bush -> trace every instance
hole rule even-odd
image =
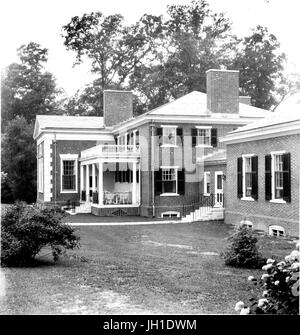
[[[240,311],[240,314],[292,314],[296,315],[299,314],[299,250],[293,250],[291,254],[285,257],[285,261],[277,262],[272,259],[268,259],[266,264],[261,268],[267,272],[258,280],[252,276],[249,276],[248,279],[253,285],[263,290],[261,297],[255,296],[250,299],[249,308],[241,301],[236,304],[235,309],[236,311]],[[299,248],[299,242],[297,246]]]
[[[225,264],[230,266],[250,268],[260,268],[265,262],[265,260],[258,251],[257,245],[257,239],[254,235],[252,229],[245,226],[240,226],[236,232],[229,238],[230,243],[227,247],[225,251],[221,253],[221,257],[225,260]]]
[[[7,266],[27,265],[30,264],[43,247],[50,246],[54,261],[57,261],[62,252],[66,249],[73,249],[79,246],[79,237],[76,236],[72,227],[62,223],[61,221],[64,216],[62,211],[52,208],[47,208],[41,209],[36,206],[27,205],[22,202],[18,202],[8,208],[2,216],[1,233],[1,264]]]

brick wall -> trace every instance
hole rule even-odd
[[[154,167],[156,171],[161,166],[179,166],[179,169],[185,167],[185,195],[175,196],[155,196],[155,216],[160,217],[162,212],[173,210],[176,210],[182,213],[183,206],[188,204],[197,198],[199,193],[203,193],[203,179],[204,163],[196,164],[196,158],[225,147],[223,143],[218,143],[217,148],[203,149],[192,147],[191,129],[195,127],[195,124],[175,124],[183,129],[183,144],[180,137],[177,138],[178,147],[174,148],[159,147],[159,138],[155,135],[154,142],[154,157],[151,157],[151,146],[150,123],[139,127],[141,153],[141,208],[140,212],[142,216],[152,216],[152,183],[151,162],[154,158]],[[213,125],[211,126],[218,129],[218,138],[238,127],[235,125]],[[225,165],[220,166],[215,166],[210,169],[213,171],[217,170],[225,172]],[[161,126],[161,123],[155,123],[155,128]],[[215,178],[213,173],[212,178]]]
[[[103,110],[104,122],[105,126],[108,127],[115,125],[121,122],[129,119],[133,116],[132,93],[131,91],[123,91],[105,90],[103,93],[103,106],[104,112]]]
[[[239,113],[239,71],[215,70],[207,70],[207,107],[211,112],[216,113]]]
[[[227,145],[227,151],[226,194],[225,193],[226,204],[225,219],[226,223],[237,224],[244,218],[253,222],[254,228],[268,231],[268,226],[274,224],[279,225],[285,228],[287,234],[292,235],[298,235],[299,225],[299,188],[300,158],[300,135],[285,136],[236,144]],[[264,157],[272,151],[280,151],[285,150],[291,154],[291,203],[282,204],[280,203],[271,203],[265,199],[265,164]],[[242,200],[237,197],[237,159],[243,154],[254,154],[258,156],[258,201],[250,201]]]
[[[53,175],[52,173],[53,186],[52,193],[53,195],[51,199],[52,203],[56,200],[57,203],[64,205],[67,200],[74,201],[78,203],[80,199],[80,174],[79,161],[78,164],[78,193],[60,193],[61,185],[60,176],[61,172],[60,159],[60,154],[78,154],[78,158],[80,158],[80,153],[81,151],[92,147],[96,145],[96,141],[80,141],[60,140],[56,141],[56,160],[55,157],[54,144],[52,144],[52,159]],[[54,172],[55,160],[56,162],[56,177],[55,179]],[[54,181],[56,178],[56,191],[55,193]]]

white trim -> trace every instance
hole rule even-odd
[[[162,124],[164,125],[160,125],[160,127],[165,128],[178,128],[178,125],[166,125]]]
[[[254,201],[256,200],[251,197],[243,197],[239,200],[248,201]]]
[[[285,236],[285,230],[282,226],[276,225],[273,225],[269,226],[269,235],[276,236],[281,236],[279,235],[275,235],[273,234],[273,230],[275,230],[283,232],[283,236]]]
[[[288,122],[284,124],[280,123],[275,125],[267,126],[263,126],[258,128],[241,131],[237,131],[234,133],[230,133],[223,137],[219,139],[221,143],[231,144],[251,141],[272,138],[280,136],[300,134],[300,120]]]
[[[211,194],[206,192],[207,188],[206,185],[207,187],[207,175],[209,175],[210,177],[210,189],[211,191],[211,172],[209,171],[204,171],[204,178],[203,193],[205,196],[209,196]]]
[[[161,196],[181,196],[177,193],[163,193],[161,194],[159,195]],[[176,180],[176,188],[177,186],[177,178]]]
[[[200,126],[195,126],[195,128],[200,129],[212,129],[212,126],[206,126],[202,125]]]
[[[202,145],[197,145],[194,147],[199,148],[212,148],[214,147],[210,145],[200,144]]]
[[[286,201],[282,199],[278,198],[279,199],[272,199],[268,201],[271,203],[282,204],[286,204]]]
[[[174,144],[176,145],[168,144],[163,144],[159,147],[166,148],[178,148],[178,145]]]
[[[78,154],[60,154],[60,193],[64,193],[62,194],[69,193],[78,193]],[[62,184],[63,168],[63,161],[69,161],[67,160],[74,161],[75,161],[75,190],[64,190],[62,189],[63,183]]]
[[[269,153],[273,156],[274,155],[282,155],[288,152],[284,150],[280,151],[272,151]]]
[[[160,166],[161,169],[179,169],[179,166]]]

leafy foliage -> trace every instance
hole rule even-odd
[[[6,183],[1,185],[2,187],[2,193],[6,189],[10,192],[14,200],[23,200],[27,202],[33,202],[36,198],[36,146],[32,137],[33,131],[33,125],[28,123],[23,116],[17,116],[15,119],[11,120],[2,139],[1,153],[2,159],[2,171],[6,173]]]
[[[225,251],[221,253],[221,257],[225,260],[225,264],[230,266],[250,268],[260,268],[265,261],[261,255],[258,251],[257,245],[257,239],[254,235],[252,230],[245,226],[240,226],[236,232],[229,238],[230,243],[227,247]]]
[[[18,50],[18,54],[20,59],[20,63],[12,63],[6,68],[4,74],[1,79],[1,92],[2,130],[4,130],[8,123],[17,116],[23,116],[27,122],[32,122],[37,114],[46,114],[55,113],[56,104],[55,100],[57,95],[60,91],[56,87],[55,79],[51,73],[43,71],[43,67],[47,60],[48,50],[31,41],[28,45],[22,45]]]
[[[40,252],[43,247],[50,246],[54,260],[57,261],[64,249],[73,249],[79,246],[79,239],[74,233],[73,229],[67,225],[60,222],[63,217],[63,213],[53,208],[48,208],[40,209],[36,206],[29,206],[22,202],[14,204],[6,210],[2,217],[1,232],[1,264],[7,266],[27,265],[31,263],[36,255]]]
[[[292,251],[290,255],[286,256],[284,261],[278,262],[272,259],[268,259],[266,264],[261,268],[267,272],[258,280],[252,276],[248,277],[248,279],[254,287],[263,290],[261,297],[254,294],[249,303],[249,308],[242,302],[237,303],[235,310],[240,312],[242,314],[292,314],[296,315],[299,314],[299,241],[298,243],[298,250]]]

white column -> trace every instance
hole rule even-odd
[[[86,164],[86,181],[85,185],[86,191],[86,201],[88,202],[90,201],[89,192],[89,164]]]
[[[99,205],[103,205],[103,162],[100,161],[98,165],[99,174],[98,179],[98,203]]]
[[[93,192],[96,192],[96,168],[95,164],[92,164],[92,188]]]
[[[80,198],[82,201],[82,192],[84,189],[84,167],[81,162],[80,167]]]
[[[132,204],[136,204],[137,197],[136,194],[137,196],[136,187],[137,182],[136,177],[136,170],[137,172],[136,166],[136,162],[133,162],[133,170],[132,187]]]

